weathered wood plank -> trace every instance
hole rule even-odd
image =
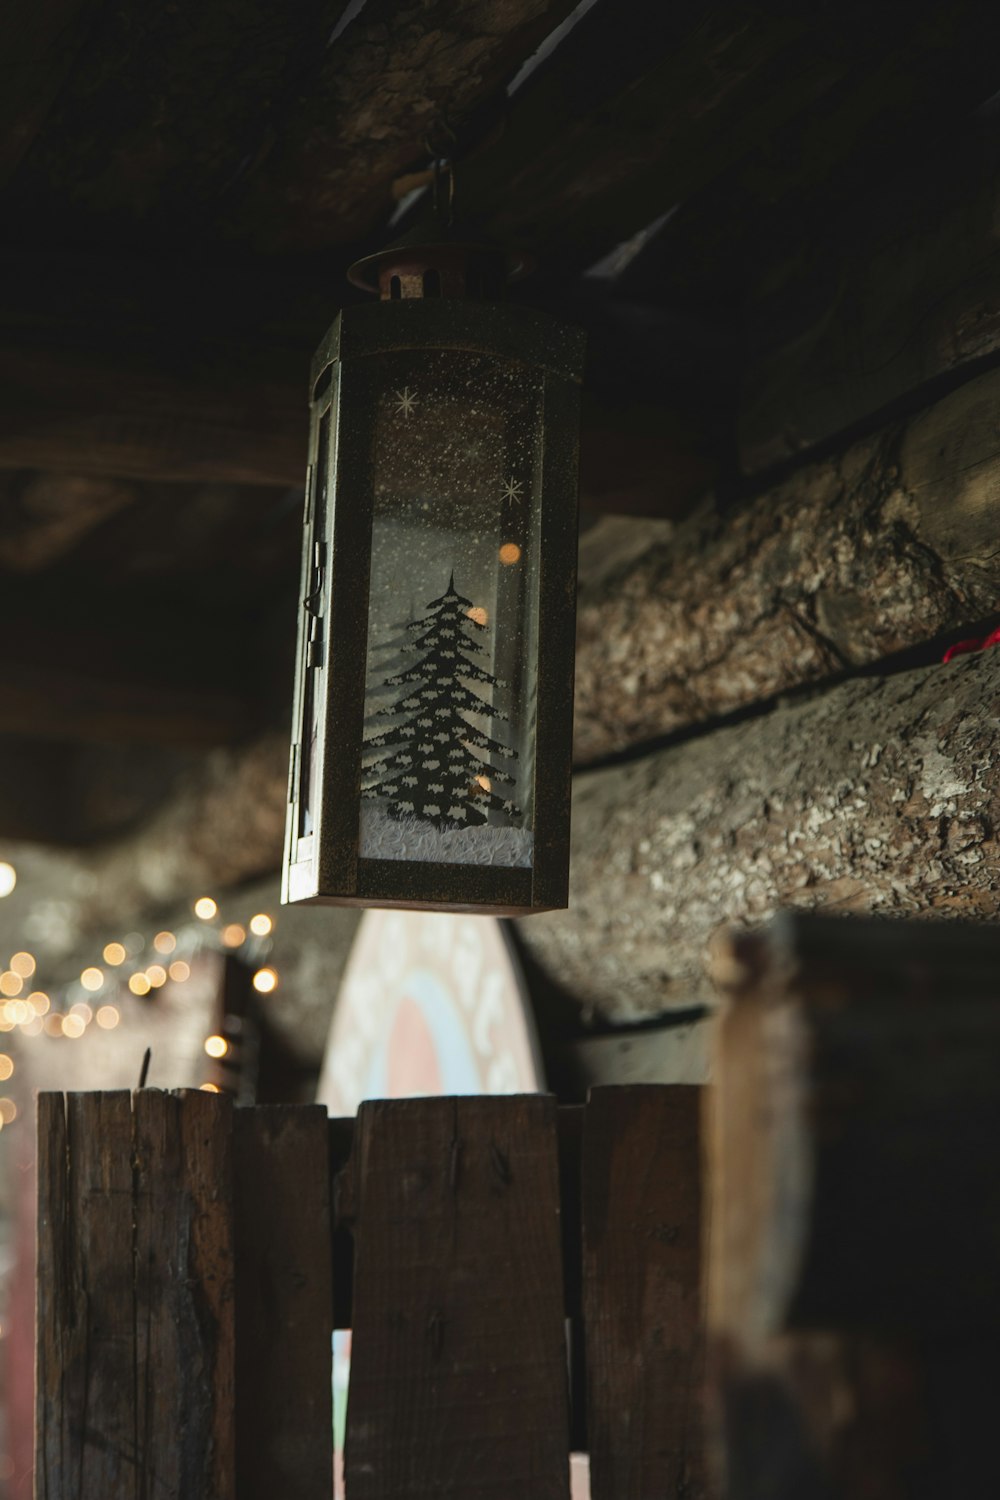
[[[555,1104],[547,1097],[374,1102],[361,1107],[351,1166],[345,1176],[342,1210],[356,1222],[352,1360],[345,1467],[351,1500],[397,1500],[455,1492],[467,1497],[522,1494],[568,1500],[569,1452]]]
[[[702,1225],[701,1126],[702,1091],[696,1087],[646,1087],[593,1089],[583,1118],[583,1265],[588,1387],[588,1422],[592,1500],[645,1500],[651,1496],[683,1496],[698,1500],[706,1495],[703,1408],[704,1351],[701,1264]]]
[[[68,1426],[69,1412],[65,1376],[73,1353],[63,1332],[74,1326],[73,1288],[63,1270],[63,1248],[66,1244],[70,1219],[69,1187],[67,1179],[65,1102],[62,1094],[45,1092],[38,1095],[37,1136],[37,1171],[39,1187],[37,1210],[35,1491],[40,1500],[54,1500],[69,1464],[72,1448]]]
[[[27,486],[27,497],[56,504],[59,484],[81,487],[81,495],[115,483],[97,475],[177,483],[303,486],[306,459],[305,381],[313,349],[348,293],[346,279],[333,271],[322,283],[299,273],[285,291],[268,262],[250,261],[227,281],[184,264],[157,275],[145,263],[76,261],[65,256],[30,257],[10,251],[0,256],[0,381],[5,371],[11,389],[0,415],[0,470],[41,468],[49,473]],[[581,441],[582,502],[596,510],[672,516],[686,514],[713,482],[730,444],[736,390],[731,366],[719,355],[719,342],[689,320],[648,307],[612,304],[581,289],[567,293],[555,305],[560,316],[585,328],[590,345]],[[164,555],[173,535],[167,497],[145,494],[110,530],[113,539],[150,535],[142,512],[153,504],[163,513]],[[16,299],[3,295],[4,277],[18,290]],[[230,558],[236,539],[231,526],[227,534]],[[195,502],[183,493],[185,510]]]
[[[5,340],[0,352],[0,383],[5,391],[0,417],[0,468],[42,468],[81,475],[278,485],[302,483],[307,438],[300,364],[278,349],[265,370],[252,358],[234,351],[231,360],[191,360],[190,352],[176,366],[142,353],[97,354],[71,347],[51,348]]]
[[[194,1495],[212,1496],[212,1500],[234,1500],[234,1361],[233,1231],[231,1173],[231,1105],[225,1096],[189,1091],[176,1095],[143,1089],[134,1098],[135,1163],[135,1373],[137,1445],[141,1458],[136,1500],[185,1500]]]
[[[42,242],[57,225],[78,244],[204,245],[220,202],[274,145],[301,93],[312,93],[329,36],[344,9],[344,0],[306,0],[292,7],[271,7],[262,0],[246,0],[238,8],[221,0],[181,0],[167,7],[144,5],[141,0],[122,0],[121,4],[97,6],[86,39],[8,193],[9,211],[16,215],[31,205],[33,231]]]
[[[990,60],[1000,38],[997,13],[970,0],[955,5],[927,4],[909,12],[906,26],[894,25],[885,48],[870,48],[863,33],[850,72],[822,99],[822,107],[809,106],[770,134],[765,144],[679,203],[666,221],[642,243],[615,280],[620,294],[642,301],[655,300],[727,323],[742,323],[744,308],[780,285],[788,266],[822,263],[824,244],[850,222],[865,235],[854,210],[868,192],[892,195],[894,179],[925,159],[929,164],[970,130],[972,110],[987,116],[996,84]],[[856,254],[854,240],[847,240],[848,256]]]
[[[724,955],[730,1000],[718,1032],[711,1172],[712,1185],[712,1324],[742,1341],[801,1327],[970,1335],[1000,1324],[995,1268],[1000,1251],[1000,1180],[994,1143],[1000,1140],[1000,1016],[995,979],[1000,953],[1000,933],[990,925],[843,921],[795,913],[760,934],[735,935]]]
[[[243,1500],[293,1494],[297,1500],[330,1500],[333,1457],[333,1425],[330,1372],[333,1325],[329,1155],[327,1111],[319,1106],[272,1106],[235,1110],[233,1149],[236,1270],[236,1494]]]
[[[1000,350],[1000,241],[997,236],[1000,129],[995,118],[969,120],[960,132],[955,131],[850,202],[841,202],[819,237],[804,226],[782,238],[780,256],[767,267],[746,311],[745,336],[750,355],[742,375],[738,424],[741,465],[751,472],[788,459],[906,398],[912,402],[920,388]]]
[[[138,1482],[134,1370],[135,1308],[129,1293],[132,1258],[132,1132],[130,1094],[126,1091],[68,1095],[39,1095],[39,1196],[36,1457],[36,1493],[40,1500],[83,1500],[132,1495]]]
[[[994,16],[971,0],[945,6],[934,0],[911,6],[904,29],[891,12],[857,4],[813,6],[809,12],[787,5],[596,6],[511,101],[506,131],[494,144],[477,154],[463,190],[465,204],[497,231],[529,244],[557,277],[568,267],[581,270],[743,161],[763,179],[762,206],[766,214],[773,140],[810,138],[810,156],[824,161],[847,153],[867,130],[870,150],[877,151],[879,120],[903,113],[919,118],[921,109],[934,113],[940,95],[955,103],[964,84],[974,102],[993,87],[985,55],[998,38]],[[728,281],[717,279],[716,297],[728,297]]]
[[[971,381],[925,410],[858,441],[837,457],[814,463],[728,514],[711,505],[618,566],[599,570],[591,586],[582,567],[578,622],[575,757],[582,762],[741,707],[853,666],[863,666],[993,613],[1000,598],[1000,560],[995,541],[1000,504],[1000,447],[994,414],[1000,395],[1000,371]],[[600,553],[601,532],[584,538],[584,550]]]
[[[44,0],[40,5],[33,0],[7,0],[0,12],[0,187],[8,181],[31,146],[57,94],[67,78],[100,7],[99,0]]]
[[[0,694],[5,706],[3,733],[12,738],[97,743],[140,744],[204,749],[240,740],[249,725],[249,706],[237,696],[200,685],[180,686],[148,676],[145,680],[108,670],[96,654],[89,672],[67,665],[12,662],[0,655]],[[24,639],[9,644],[24,650]]]
[[[994,1083],[1000,1051],[1000,1020],[995,983],[1000,934],[988,925],[837,920],[796,914],[757,934],[735,935],[721,959],[729,1000],[720,1027],[709,1141],[711,1212],[709,1318],[727,1495],[736,1500],[788,1500],[804,1491],[838,1497],[868,1493],[908,1500],[942,1494],[992,1494],[1000,1481],[1000,1463],[987,1419],[1000,1391],[993,1346],[1000,1311],[994,1275],[1000,1230],[1000,1197],[995,1160],[1000,1108]]]
[[[392,210],[392,180],[416,162],[427,162],[429,140],[440,150],[482,109],[502,105],[504,87],[526,58],[573,7],[571,0],[464,0],[370,0],[332,42],[322,59],[315,82],[283,121],[271,151],[248,176],[227,219],[230,228],[268,250],[310,251],[356,241],[382,224]]]
[[[90,530],[134,501],[134,488],[120,481],[39,474],[26,484],[13,486],[7,474],[0,481],[0,567],[16,573],[33,574],[50,566],[71,551]]]
[[[988,651],[947,665],[846,682],[813,698],[575,780],[569,911],[522,922],[518,932],[534,959],[590,1012],[623,1022],[716,999],[706,968],[706,949],[720,924],[763,921],[781,906],[994,918],[1000,910],[996,806],[1000,769],[992,718],[1000,711],[1000,651]]]

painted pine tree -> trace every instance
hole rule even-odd
[[[485,823],[491,810],[510,822],[521,815],[511,796],[497,795],[496,785],[512,790],[516,778],[493,762],[517,760],[516,750],[495,740],[473,721],[504,721],[507,716],[477,693],[471,683],[495,690],[503,686],[477,659],[487,655],[482,639],[488,628],[471,617],[472,602],[456,592],[453,574],[445,593],[428,604],[425,616],[408,624],[404,643],[397,648],[402,667],[384,680],[383,687],[399,691],[394,701],[371,716],[376,733],[367,739],[363,797],[386,800],[391,817],[421,819],[440,829],[468,828]]]

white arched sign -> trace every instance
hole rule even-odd
[[[370,910],[362,918],[334,1010],[317,1098],[336,1116],[353,1115],[363,1099],[448,1094],[494,1094],[536,1092],[544,1087],[536,1035],[523,979],[513,948],[501,923],[493,919],[434,913]]]

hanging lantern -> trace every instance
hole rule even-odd
[[[512,915],[567,905],[577,529],[577,448],[583,336],[536,311],[501,301],[507,266],[504,253],[445,234],[437,244],[394,248],[355,265],[350,278],[381,299],[342,310],[314,359],[300,632],[283,897],[288,902],[435,908]]]

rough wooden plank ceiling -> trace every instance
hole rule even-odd
[[[100,8],[100,0],[6,0],[0,15],[0,186],[7,181],[30,146],[76,60],[88,30]]]
[[[54,226],[69,203],[78,234],[89,243],[105,243],[110,232],[129,244],[155,250],[157,242],[202,249],[213,236],[267,248],[309,251],[356,240],[377,227],[391,207],[391,179],[423,154],[425,136],[441,129],[444,115],[453,128],[500,90],[542,38],[571,9],[571,0],[437,0],[373,0],[336,36],[343,3],[319,0],[284,8],[253,0],[211,4],[186,0],[165,8],[129,0],[104,9],[67,86],[11,184],[11,200]]]
[[[0,750],[65,760],[84,737],[160,739],[172,693],[189,694],[172,730],[181,745],[221,741],[283,721],[297,569],[296,501],[304,447],[303,381],[311,346],[340,301],[345,260],[385,239],[395,177],[426,162],[426,138],[451,127],[458,138],[460,198],[487,225],[531,246],[541,270],[522,292],[585,322],[593,343],[583,453],[584,497],[593,509],[680,517],[711,486],[858,423],[874,424],[895,391],[889,378],[858,384],[838,339],[813,336],[826,314],[809,302],[832,265],[844,266],[856,218],[868,234],[858,257],[878,265],[895,254],[865,208],[908,159],[917,174],[931,149],[945,183],[973,178],[986,126],[969,126],[970,111],[993,91],[1000,13],[969,0],[918,0],[906,18],[859,3],[693,3],[681,7],[599,0],[579,18],[570,0],[369,0],[362,5],[316,0],[278,12],[257,0],[180,0],[176,6],[17,0],[0,21],[0,203],[7,233],[0,278],[0,578],[20,631],[0,664],[36,674],[38,713],[24,713],[19,746],[4,734]],[[973,328],[965,284],[955,305],[955,363],[994,357],[993,280],[969,249],[982,317]],[[65,744],[53,744],[53,661],[78,662],[83,640],[97,641],[89,712],[64,715]],[[943,333],[928,326],[928,359],[902,363],[896,384],[911,397],[940,374]],[[580,273],[652,221],[663,221],[620,274],[591,279]],[[912,299],[887,310],[885,328],[920,304],[935,264],[931,242],[912,254]],[[539,43],[569,15],[577,21],[510,98],[507,85]],[[861,275],[836,289],[835,305],[871,322]],[[802,406],[801,437],[781,427],[790,387]],[[850,205],[841,242],[829,234],[830,201]],[[221,675],[224,684],[215,713],[197,710]],[[949,235],[972,243],[960,209]],[[131,679],[131,701],[114,696]]]

